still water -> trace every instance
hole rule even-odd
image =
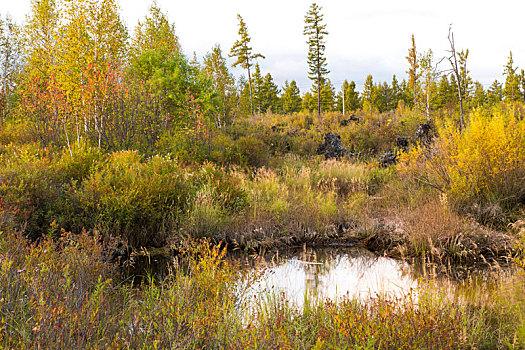
[[[260,274],[256,280],[249,288],[247,292],[247,298],[264,296],[268,297],[283,296],[290,302],[300,307],[306,299],[324,299],[328,298],[335,300],[345,297],[366,300],[380,295],[384,297],[399,297],[414,292],[418,285],[418,279],[412,268],[408,263],[389,258],[378,256],[364,248],[349,248],[347,249],[308,249],[295,253],[288,253],[283,256],[275,255],[261,260],[253,273]]]
[[[298,252],[289,252],[285,254],[276,254],[259,259],[249,271],[257,278],[242,292],[245,299],[283,298],[298,307],[303,307],[305,299],[322,301],[328,298],[334,301],[347,298],[365,301],[378,297],[393,299],[402,299],[410,294],[411,300],[417,302],[419,293],[424,289],[433,292],[440,290],[440,294],[456,300],[477,300],[487,296],[505,279],[513,274],[513,268],[508,267],[502,268],[499,264],[480,266],[478,268],[429,264],[417,260],[409,262],[377,255],[363,248],[353,247],[349,248],[338,248],[304,249]]]

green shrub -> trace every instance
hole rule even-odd
[[[256,138],[252,137],[243,136],[236,142],[238,151],[240,155],[243,164],[255,167],[260,167],[267,164],[268,160],[269,153],[268,148],[264,142]]]
[[[166,157],[156,156],[142,162],[140,155],[134,151],[120,151],[112,154],[83,182],[80,190],[69,193],[71,201],[78,208],[81,221],[77,225],[82,224],[90,228],[100,228],[104,233],[120,237],[128,241],[133,246],[158,246],[164,244],[168,234],[176,227],[181,215],[187,206],[189,198],[195,190],[192,186],[192,182],[179,167],[176,162]]]

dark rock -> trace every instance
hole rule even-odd
[[[393,165],[397,163],[397,155],[391,150],[389,150],[379,157],[379,165],[382,167],[387,167],[391,165]]]
[[[360,122],[360,118],[356,117],[355,115],[351,115],[348,119],[344,119],[340,122],[340,126],[348,126],[351,122],[355,122],[359,123]]]
[[[398,136],[396,139],[396,144],[395,142],[396,147],[397,147],[406,151],[408,149],[409,143],[408,138],[406,137]]]
[[[339,158],[343,157],[347,155],[351,155],[351,152],[344,148],[339,135],[332,133],[326,133],[324,137],[324,142],[320,145],[317,150],[317,154],[324,155],[326,159],[331,158]]]
[[[416,136],[420,144],[428,145],[432,140],[433,136],[433,130],[432,123],[430,120],[425,123],[420,124],[417,129],[416,132]]]

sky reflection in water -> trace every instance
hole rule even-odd
[[[328,298],[335,300],[344,297],[355,298],[364,300],[381,295],[388,297],[399,297],[412,292],[417,286],[417,280],[412,276],[410,266],[403,262],[384,257],[378,257],[365,249],[359,248],[351,248],[346,250],[308,250],[271,261],[266,263],[266,268],[259,279],[251,287],[248,291],[248,296],[263,295],[281,295],[283,292],[288,300],[298,306],[302,306],[305,296],[324,299]]]

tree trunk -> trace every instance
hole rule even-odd
[[[250,108],[251,118],[253,121],[253,100],[252,85],[251,81],[250,66],[248,62],[247,67],[248,77],[250,96]]]
[[[319,72],[318,75],[318,86],[317,90],[318,108],[318,116],[322,115],[321,114],[321,82],[320,77],[321,79]]]

